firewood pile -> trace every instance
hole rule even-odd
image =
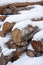
[[[33,5],[38,5],[43,6],[43,1],[39,1],[41,2],[32,2],[18,3],[9,4],[1,6],[0,7],[0,22],[1,24],[1,20],[3,24],[1,25],[0,23],[0,28],[2,28],[2,30],[0,32],[0,41],[1,39],[0,44],[0,65],[6,65],[9,61],[13,62],[19,59],[22,54],[26,53],[27,56],[34,57],[38,57],[43,55],[43,33],[42,35],[43,31],[43,25],[42,23],[42,27],[40,26],[39,25],[40,21],[42,21],[43,22],[43,16],[38,18],[32,18],[28,19],[30,18],[25,18],[27,16],[24,15],[24,18],[22,16],[22,12],[21,14],[20,12],[24,11],[24,14],[25,14],[25,10],[26,11],[30,11],[36,7]],[[10,19],[10,15],[12,19],[14,16],[15,19],[13,20],[11,20],[11,23],[10,21],[9,17]],[[8,39],[10,34],[10,39],[6,41],[5,38],[6,40],[8,36]],[[31,45],[32,49],[28,47]],[[2,43],[2,47],[1,45],[1,41],[3,41]],[[17,17],[17,20],[14,20],[16,19]],[[5,54],[4,52],[5,50]],[[30,15],[31,17],[31,14]],[[39,24],[36,24],[37,23]],[[11,51],[13,52],[10,52]]]

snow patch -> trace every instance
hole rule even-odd
[[[16,51],[16,49],[12,49],[4,48],[2,50],[3,55],[6,56],[10,55],[12,52]]]
[[[39,40],[43,39],[43,30],[42,30],[38,32],[34,35],[32,40]]]

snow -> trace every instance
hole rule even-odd
[[[1,28],[0,26],[0,31],[2,31],[3,26],[3,22],[1,21],[0,20],[0,24]]]
[[[0,52],[0,56],[1,58],[1,54]]]
[[[38,57],[36,58],[37,57],[31,58],[26,55],[24,55],[24,56],[16,61],[15,60],[12,64],[11,62],[11,65],[43,65],[43,56]]]
[[[11,38],[11,34],[10,33],[8,34],[4,37],[0,37],[0,47],[3,48],[4,48],[4,44],[10,40]]]
[[[43,29],[43,21],[35,21],[37,22],[33,21],[30,23],[32,26],[36,26],[40,28],[38,29]]]
[[[43,0],[0,0],[0,6],[7,5],[7,4],[16,3],[27,2],[36,2],[43,1]]]
[[[15,48],[13,49],[8,49],[5,45],[5,43],[9,41],[11,38],[11,34],[10,33],[8,34],[4,37],[0,37],[0,46],[2,50],[1,54],[0,52],[0,57],[2,52],[4,56],[8,56],[9,55],[13,52],[17,50]]]
[[[43,39],[43,30],[42,30],[38,32],[34,35],[32,40],[39,40]]]
[[[4,48],[2,50],[3,55],[6,56],[10,55],[12,52],[16,51],[16,49],[12,49]]]
[[[11,65],[13,63],[9,61],[7,64],[7,65]]]
[[[35,19],[43,17],[43,6],[37,5],[38,6],[34,5],[35,8],[34,8],[30,10],[18,11],[20,12],[18,13],[25,14],[28,19],[30,19],[35,18]]]
[[[11,23],[12,22],[16,22],[14,23],[22,21],[28,18],[24,15],[26,14],[19,14],[17,15],[11,15],[6,18],[4,22],[4,23],[7,22]]]
[[[28,46],[28,50],[29,49],[34,51],[33,46],[32,48],[31,42]]]
[[[29,25],[32,25],[34,28],[36,26],[40,28],[38,29],[43,29],[43,21],[39,21],[35,22],[34,20],[34,22],[30,20],[24,20],[24,21],[17,23],[16,23],[12,29],[12,31],[17,28],[18,29],[22,30],[24,28]]]
[[[0,26],[4,24],[2,23],[4,22],[0,21]]]
[[[14,28],[13,26],[12,31],[16,28],[21,30],[22,29],[28,25],[31,21],[30,20],[27,20],[20,22],[14,25]]]

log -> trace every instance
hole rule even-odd
[[[36,19],[34,18],[30,20],[37,22],[38,21],[43,21],[43,17],[39,18]]]
[[[36,56],[34,51],[30,50],[32,49],[27,49],[26,54],[28,55],[26,56],[35,57]]]
[[[0,20],[3,20],[1,21],[5,20],[6,16],[2,16],[4,15],[0,16]]]
[[[24,7],[30,5],[35,5],[36,4],[43,5],[43,1],[39,1],[41,2],[27,2],[15,3],[6,5],[0,6],[1,9],[2,7],[5,8],[7,7],[7,9],[10,5],[18,7]]]
[[[27,49],[28,45],[27,45],[24,47],[20,47],[16,45],[13,41],[14,40],[10,40],[4,44],[10,49],[13,48],[13,49],[16,48],[17,53],[23,51],[25,51]]]
[[[10,15],[14,13],[12,12],[16,12],[17,15],[18,13],[19,12],[14,9],[16,8],[10,9],[12,8],[3,8],[5,9],[1,9],[0,14],[3,15]]]
[[[12,4],[15,5],[17,7],[24,7],[30,5],[35,5],[36,4],[43,5],[43,1],[39,1],[41,2],[31,2],[19,3]]]
[[[8,5],[4,6],[1,8],[0,6],[0,14],[5,15],[10,15],[14,13],[12,12],[16,12],[17,15],[18,12],[15,6],[11,6],[11,5],[7,7],[7,6]]]
[[[3,55],[1,55],[0,60],[0,65],[6,65],[6,62]]]
[[[5,36],[6,33],[10,32],[13,27],[15,24],[14,22],[10,23],[8,22],[6,22],[3,24],[2,31],[0,31],[0,36],[3,36],[1,37]]]
[[[28,48],[26,52],[27,56],[34,57],[38,57],[43,55],[43,51],[34,51],[30,49],[29,50]]]
[[[12,62],[18,60],[16,59],[20,59],[19,58],[26,50],[28,46],[28,45],[24,47],[20,47],[14,44],[15,43],[11,40],[10,40],[4,44],[6,45],[6,46],[11,49],[12,47],[14,49],[15,47],[16,51],[12,52],[10,55],[6,56],[4,56],[4,57],[6,61],[6,64],[9,60],[10,61]]]
[[[7,14],[5,15],[10,14],[12,14],[12,12],[10,12],[15,10],[17,14],[18,13],[16,8],[14,7],[25,7],[29,5],[35,5],[36,4],[43,5],[43,1],[39,1],[41,2],[28,2],[16,3],[6,5],[0,6],[0,14]],[[10,9],[12,10],[9,12],[7,12],[6,9]]]
[[[16,28],[14,29],[13,27],[12,35],[12,39],[16,45],[21,46],[25,46],[29,43],[26,41],[29,41],[38,30],[38,27],[34,27],[30,25],[27,25],[27,26],[21,29]],[[24,21],[24,23],[25,23],[25,22]],[[22,25],[22,24],[21,23],[21,25]],[[33,34],[32,35],[32,33],[33,33]]]
[[[42,51],[42,45],[41,41],[32,40],[34,41],[31,42],[33,49],[34,47],[35,51]]]

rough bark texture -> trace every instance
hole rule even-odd
[[[0,32],[0,36],[4,36],[6,33],[10,32],[15,24],[14,22],[10,23],[7,22],[3,24],[2,32],[1,30]]]
[[[25,46],[29,43],[27,41],[31,39],[33,36],[38,30],[38,28],[37,27],[33,27],[30,25],[28,25],[28,26],[22,29],[23,30],[16,29],[13,31],[12,32],[12,39],[16,45],[21,46]]]

